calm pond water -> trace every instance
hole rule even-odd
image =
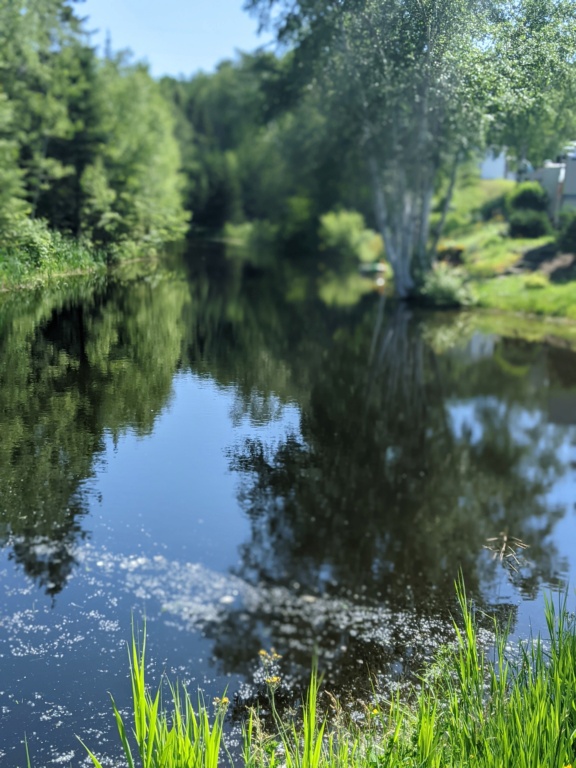
[[[210,696],[252,694],[260,649],[277,648],[286,685],[305,679],[315,650],[332,689],[355,696],[367,688],[368,672],[382,683],[410,675],[450,633],[449,612],[454,609],[454,581],[460,569],[480,605],[511,618],[516,636],[542,626],[543,589],[563,590],[575,577],[576,423],[576,356],[567,343],[552,337],[540,345],[501,330],[495,318],[471,314],[424,314],[390,305],[375,292],[351,302],[354,283],[325,275],[319,283],[287,264],[273,274],[250,269],[214,251],[91,281],[74,281],[36,293],[0,297],[0,764],[7,768],[25,765],[24,734],[35,766],[87,764],[78,735],[112,766],[119,755],[108,692],[125,708],[129,700],[126,644],[134,622],[147,621],[151,681],[165,669]]]

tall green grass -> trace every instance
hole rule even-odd
[[[375,698],[360,723],[347,717],[334,698],[321,692],[320,679],[314,667],[307,694],[299,712],[288,715],[277,711],[274,697],[279,677],[269,677],[268,697],[272,716],[265,721],[256,710],[251,710],[245,723],[243,751],[236,762],[248,768],[441,768],[564,768],[573,764],[576,742],[576,625],[563,600],[556,608],[550,599],[546,603],[547,638],[533,638],[517,646],[513,654],[507,653],[507,633],[494,625],[494,642],[484,651],[474,610],[461,585],[457,588],[462,617],[455,624],[454,646],[444,649],[433,666],[425,674],[411,704],[403,703],[397,696],[386,702]],[[159,691],[150,694],[145,681],[144,668],[145,640],[141,652],[133,639],[131,651],[131,670],[133,701],[133,726],[130,735],[119,711],[113,707],[127,765],[151,768],[213,768],[233,762],[224,746],[223,729],[226,707],[218,699],[213,717],[201,698],[195,710],[185,689],[170,686],[171,700],[167,709]],[[133,758],[130,742],[136,743],[138,759]],[[90,751],[94,766],[101,768],[98,758]]]
[[[11,238],[0,238],[0,290],[24,286],[35,286],[60,275],[78,272],[92,272],[101,269],[108,263],[109,257],[102,249],[97,248],[84,238],[76,239],[51,230],[41,221],[26,221],[18,231],[13,233]]]
[[[146,632],[140,649],[133,634],[130,655],[130,673],[132,688],[132,704],[133,726],[131,735],[113,698],[112,705],[119,736],[127,766],[131,768],[138,766],[145,768],[217,768],[224,751],[222,741],[223,724],[228,700],[224,698],[216,701],[216,713],[214,718],[210,718],[208,708],[200,694],[195,708],[186,689],[168,682],[171,702],[169,710],[162,698],[162,685],[152,694],[146,683],[145,670]],[[95,768],[104,768],[94,752],[85,746]],[[137,755],[136,759],[130,742],[137,744]]]

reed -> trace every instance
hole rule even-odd
[[[132,688],[132,704],[133,726],[131,736],[113,698],[112,705],[118,732],[127,766],[133,768],[217,768],[225,751],[222,744],[223,724],[228,701],[226,697],[216,701],[216,714],[210,719],[208,707],[199,693],[195,708],[186,689],[180,685],[168,683],[171,703],[167,706],[162,697],[162,685],[153,694],[146,684],[145,673],[146,633],[144,629],[142,645],[138,647],[133,630],[130,651],[130,673]],[[95,768],[103,768],[102,764],[92,751],[84,744]],[[131,745],[132,740],[136,743],[137,755],[135,759]]]
[[[329,718],[319,703],[327,698],[321,691],[321,680],[314,665],[306,697],[299,712],[288,716],[277,711],[274,695],[279,683],[276,675],[267,678],[272,717],[267,726],[256,710],[250,712],[245,723],[243,750],[236,763],[249,768],[462,768],[466,766],[484,768],[569,768],[575,758],[576,732],[576,623],[563,598],[556,607],[550,598],[546,603],[547,638],[534,638],[520,644],[513,655],[506,652],[507,632],[494,625],[494,641],[488,652],[482,651],[473,604],[467,598],[462,583],[456,588],[462,616],[455,624],[455,645],[445,649],[425,676],[412,706],[395,697],[386,702],[375,699],[360,724],[347,718],[333,697],[329,697],[332,713]],[[215,713],[210,718],[208,705],[199,697],[195,709],[185,688],[170,685],[170,702],[167,708],[159,691],[150,694],[145,681],[145,637],[140,650],[133,637],[130,654],[133,703],[133,727],[130,735],[114,702],[112,706],[128,768],[216,768],[234,762],[224,745],[223,727],[228,699],[216,700]],[[94,754],[88,750],[96,768],[103,768]],[[132,739],[137,747],[137,754],[130,749]]]

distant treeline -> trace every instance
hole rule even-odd
[[[81,4],[67,0],[0,0],[0,286],[6,278],[16,281],[36,271],[57,271],[64,253],[66,269],[82,267],[95,258],[108,261],[150,251],[185,234],[190,222],[198,233],[225,235],[269,255],[281,248],[293,255],[319,243],[334,258],[338,250],[369,261],[385,251],[399,297],[418,293],[436,258],[436,250],[455,190],[467,166],[475,168],[484,148],[506,148],[517,164],[554,157],[574,131],[576,9],[562,0],[502,0],[465,4],[465,18],[457,0],[433,0],[424,7],[420,2],[383,0],[327,5],[317,19],[317,0],[292,5],[281,0],[250,0],[246,3],[266,21],[269,6],[277,6],[285,23],[278,32],[283,55],[260,51],[221,63],[213,73],[154,81],[146,67],[108,49],[100,58],[90,42],[89,21],[80,17]]]
[[[359,156],[359,137],[352,132],[348,135],[331,128],[330,114],[320,107],[318,90],[309,82],[310,72],[302,72],[293,54],[278,57],[266,52],[242,54],[234,61],[223,61],[212,74],[200,73],[189,79],[162,78],[160,85],[163,93],[172,103],[176,120],[176,132],[181,148],[186,184],[186,208],[193,212],[193,226],[201,230],[218,233],[226,224],[239,225],[247,221],[267,222],[283,242],[300,241],[316,231],[319,216],[337,206],[354,208],[371,217],[373,208],[365,175],[365,164]]]
[[[100,250],[107,258],[122,257],[181,236],[186,231],[188,217],[183,206],[179,146],[174,136],[172,111],[144,65],[131,64],[124,54],[97,57],[87,32],[87,24],[65,0],[0,0],[0,261],[20,260],[37,267],[55,257],[54,232],[57,246],[63,244],[62,236]]]
[[[145,65],[131,62],[129,55],[108,50],[100,57],[90,41],[90,21],[81,17],[81,5],[64,0],[0,0],[0,282],[26,280],[34,274],[90,265],[94,258],[109,262],[157,249],[161,244],[184,236],[191,221],[197,233],[218,234],[253,221],[278,242],[306,244],[316,235],[319,215],[338,206],[349,206],[371,215],[370,195],[354,161],[355,136],[330,131],[330,114],[318,108],[317,94],[290,54],[278,57],[271,53],[242,54],[234,61],[223,61],[213,74],[200,73],[188,79],[165,78],[155,82]]]

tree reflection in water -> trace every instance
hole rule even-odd
[[[13,558],[50,596],[62,591],[73,568],[76,544],[88,535],[85,519],[93,474],[108,435],[117,440],[128,428],[146,436],[170,397],[174,372],[186,369],[236,393],[232,419],[260,425],[278,417],[288,402],[299,409],[300,429],[277,443],[252,440],[230,451],[230,467],[240,475],[239,501],[251,524],[250,538],[242,545],[238,575],[258,588],[252,601],[238,609],[227,607],[209,632],[226,671],[248,672],[261,647],[274,644],[285,653],[287,670],[307,668],[315,645],[340,682],[358,677],[358,658],[373,669],[415,670],[448,629],[444,611],[453,606],[453,582],[460,569],[479,601],[490,602],[500,566],[483,546],[504,534],[528,544],[527,563],[508,574],[525,597],[534,597],[540,584],[561,584],[563,568],[552,540],[554,525],[565,511],[546,496],[565,469],[557,449],[565,436],[562,426],[549,427],[549,388],[573,389],[573,352],[514,340],[474,335],[467,316],[423,315],[406,306],[388,306],[369,297],[351,308],[325,307],[314,292],[314,281],[285,263],[282,273],[247,279],[242,266],[230,261],[215,275],[213,266],[192,269],[187,280],[160,275],[93,286],[78,295],[46,293],[27,307],[2,311],[0,323],[0,412],[3,416],[0,456],[0,545],[10,546]]]
[[[239,499],[251,522],[251,538],[242,546],[239,575],[254,584],[267,585],[268,603],[256,606],[252,614],[229,615],[227,629],[216,634],[221,658],[239,656],[238,638],[242,637],[247,661],[265,640],[307,659],[316,643],[336,653],[338,674],[346,675],[345,658],[354,639],[339,617],[354,605],[365,605],[365,622],[378,621],[378,605],[395,610],[379,617],[393,629],[378,651],[390,661],[412,657],[415,664],[427,651],[422,624],[453,605],[454,581],[461,570],[468,588],[481,600],[491,600],[489,585],[496,579],[498,564],[484,548],[488,540],[504,532],[529,546],[527,559],[508,573],[524,596],[533,597],[541,583],[560,584],[562,567],[550,535],[565,509],[549,503],[546,493],[566,469],[556,453],[564,432],[548,428],[544,391],[533,385],[546,361],[546,353],[531,346],[494,340],[494,348],[478,351],[479,337],[447,353],[435,352],[439,329],[404,305],[385,312],[382,302],[376,312],[370,310],[358,323],[339,328],[330,347],[313,370],[308,401],[302,409],[299,434],[289,434],[279,445],[251,439],[231,454],[231,468],[243,476]],[[323,611],[293,611],[292,601],[319,601]],[[505,358],[521,357],[525,375],[512,375]],[[379,655],[365,636],[363,653],[356,647],[350,658]],[[234,652],[225,640],[236,643]]]
[[[75,564],[75,547],[88,536],[84,523],[95,464],[102,453],[106,433],[116,439],[129,428],[141,435],[150,433],[156,417],[170,397],[173,376],[181,358],[183,333],[183,307],[190,297],[185,282],[161,278],[157,280],[132,280],[115,284],[79,282],[75,291],[67,287],[45,292],[28,306],[24,300],[13,307],[4,304],[0,326],[0,412],[2,416],[0,450],[0,545],[9,544],[12,558],[52,598],[65,587]]]

